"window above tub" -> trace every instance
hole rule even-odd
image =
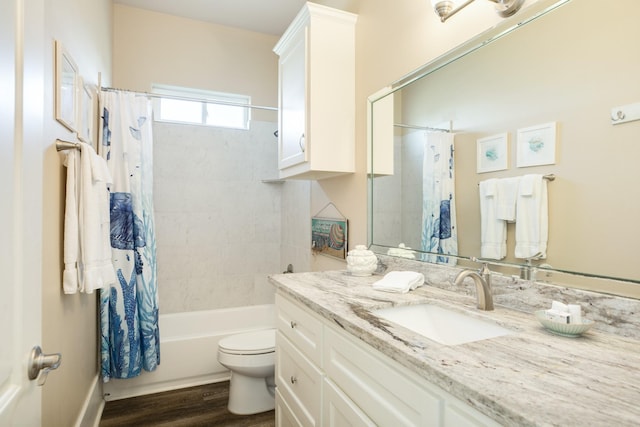
[[[211,126],[247,130],[250,126],[251,96],[172,86],[154,84],[152,88],[152,94],[159,95],[154,101],[154,121]]]

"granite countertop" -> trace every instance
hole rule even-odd
[[[593,328],[579,338],[570,338],[554,335],[543,328],[532,313],[505,307],[498,295],[494,298],[495,310],[489,312],[477,310],[475,296],[427,284],[406,294],[387,293],[373,290],[371,284],[382,276],[354,277],[345,271],[272,275],[270,279],[277,289],[419,375],[504,425],[531,426],[640,426],[640,340]],[[440,344],[375,316],[369,311],[394,305],[426,303],[464,311],[469,314],[495,322],[512,330],[513,334],[485,340],[450,346]]]

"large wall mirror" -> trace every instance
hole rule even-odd
[[[498,28],[487,33],[391,85],[384,95],[375,97],[371,105],[371,151],[369,200],[370,222],[369,239],[374,252],[383,253],[402,244],[413,249],[419,259],[426,260],[421,240],[423,227],[423,163],[425,142],[429,132],[450,129],[455,136],[454,162],[459,265],[472,265],[467,259],[480,256],[480,218],[479,185],[482,180],[538,174],[553,174],[556,178],[548,184],[549,235],[546,258],[532,261],[516,258],[514,252],[514,223],[507,226],[507,256],[495,264],[510,274],[518,274],[528,262],[554,281],[563,273],[573,278],[579,288],[582,280],[591,276],[617,279],[636,290],[640,279],[640,120],[613,125],[611,115],[613,107],[640,103],[640,24],[640,1],[625,0],[604,3],[596,0],[564,0],[527,17],[526,25],[513,25],[508,31]],[[553,164],[517,167],[517,130],[554,122],[556,132]],[[478,140],[506,134],[508,148],[506,169],[477,173]]]

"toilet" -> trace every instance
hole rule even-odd
[[[238,334],[226,337],[219,341],[218,348],[218,362],[231,371],[228,408],[232,414],[247,415],[273,410],[275,406],[275,383],[274,378],[275,356],[275,329],[269,329]]]

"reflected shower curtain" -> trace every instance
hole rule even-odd
[[[113,179],[110,204],[112,261],[116,270],[117,282],[109,288],[101,289],[100,299],[101,355],[101,374],[105,382],[112,378],[130,378],[139,375],[142,369],[153,371],[160,362],[158,318],[158,304],[152,184],[152,117],[151,102],[145,97],[125,92],[103,92],[101,93],[102,129],[100,153],[106,160]]]
[[[458,255],[455,200],[454,145],[454,135],[450,133],[436,132],[426,134],[424,149],[423,170],[423,204],[422,227],[422,250],[438,254],[451,255]],[[433,254],[423,254],[423,261],[444,264],[455,265],[457,259]]]

